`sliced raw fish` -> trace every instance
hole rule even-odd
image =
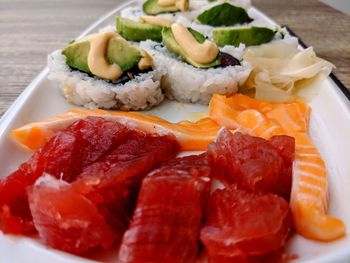
[[[242,262],[250,262],[258,257],[264,256],[283,247],[289,235],[291,227],[292,221],[288,202],[282,198],[270,193],[265,194],[249,192],[239,189],[235,185],[224,189],[217,190],[210,196],[207,213],[207,219],[200,236],[208,255],[209,263]]]
[[[0,181],[0,229],[5,232],[17,234],[35,231],[29,211],[26,189],[30,186],[44,173],[46,173],[69,182],[73,181],[82,169],[94,162],[113,146],[117,145],[128,136],[129,130],[124,126],[116,122],[106,121],[104,119],[95,117],[90,117],[84,120],[80,120],[74,123],[65,129],[56,133],[47,143],[32,156],[30,160],[24,163],[14,172]]]
[[[41,181],[29,190],[29,202],[35,225],[40,235],[49,246],[73,253],[79,254],[93,248],[102,248],[107,249],[111,247],[116,238],[116,235],[93,203],[65,182],[48,175],[39,180]]]
[[[146,262],[190,263],[195,261],[199,247],[199,232],[201,223],[203,219],[203,207],[208,197],[210,188],[210,181],[208,175],[210,175],[210,169],[205,155],[201,155],[175,159],[149,174],[143,181],[136,209],[130,227],[124,235],[119,254],[119,262],[130,263]]]
[[[93,202],[114,230],[121,237],[128,226],[137,200],[137,196],[143,179],[150,171],[158,166],[163,162],[172,158],[179,152],[179,146],[174,136],[165,136],[151,135],[136,131],[131,133],[127,141],[114,149],[102,159],[86,168],[79,176],[78,180],[74,182],[72,186]]]
[[[209,158],[215,170],[214,176],[218,178],[223,183],[227,185],[238,184],[239,186],[251,191],[273,192],[289,200],[291,188],[292,176],[292,164],[294,157],[294,138],[287,136],[275,136],[270,142],[264,139],[243,134],[239,132],[233,133],[225,129],[219,135],[215,143],[210,145],[208,151]]]
[[[29,193],[30,208],[35,226],[40,236],[48,246],[78,254],[86,252],[94,248],[108,248],[114,243],[119,243],[129,224],[137,199],[137,195],[143,179],[147,173],[165,161],[175,156],[180,148],[174,136],[155,136],[133,131],[124,143],[114,148],[96,162],[85,168],[75,182],[63,187],[54,187],[50,184],[44,182],[33,188]],[[44,196],[40,193],[46,193],[48,197],[55,196],[55,198],[38,198]],[[86,211],[80,211],[84,206]],[[67,199],[67,194],[72,201]],[[89,236],[89,233],[97,238]]]

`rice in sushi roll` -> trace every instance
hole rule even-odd
[[[153,64],[153,60],[146,52],[131,44],[114,32],[101,32],[103,33],[94,34],[84,38],[71,44],[62,51],[60,50],[51,53],[48,57],[49,79],[55,81],[62,91],[67,100],[71,103],[91,109],[96,108],[130,110],[142,110],[149,109],[159,104],[164,98],[160,85],[162,75],[160,71],[152,68]],[[92,54],[96,57],[91,58]],[[94,44],[94,48],[90,47]]]

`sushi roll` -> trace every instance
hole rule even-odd
[[[103,32],[90,35],[72,43],[62,50],[58,50],[52,53],[48,57],[49,79],[56,82],[66,98],[70,103],[92,109],[96,108],[130,110],[142,110],[149,109],[159,104],[164,98],[160,85],[160,80],[162,76],[161,72],[153,67],[153,59],[147,52],[141,49],[136,46],[132,45],[115,32]]]
[[[197,18],[200,14],[204,13],[207,10],[219,5],[224,5],[224,8],[219,7],[220,11],[225,8],[226,5],[234,5],[236,9],[240,9],[238,16],[239,17],[238,21],[242,23],[246,21],[240,19],[242,15],[240,13],[244,10],[250,7],[250,0],[232,0],[230,1],[226,0],[218,1],[196,0],[192,0],[188,2],[188,8],[180,10],[178,7],[173,10],[167,9],[163,9],[158,6],[157,11],[160,12],[155,12],[149,9],[149,3],[152,2],[153,3],[152,7],[158,0],[150,0],[150,1],[146,1],[141,5],[135,6],[131,6],[126,8],[121,11],[121,17],[129,19],[138,21],[144,16],[153,16],[169,20],[173,22],[181,24],[185,26],[190,27],[200,32],[206,36],[210,38],[211,37],[211,33],[214,27],[205,23],[199,22]],[[233,14],[230,9],[227,16],[231,18],[233,17],[237,17],[237,11]],[[213,17],[217,18],[217,14]],[[256,24],[255,22],[252,24]],[[230,8],[233,9],[234,7]]]
[[[177,23],[193,29],[201,33],[206,37],[220,46],[231,45],[238,47],[241,43],[247,46],[263,44],[275,39],[279,39],[283,37],[283,33],[281,29],[267,23],[259,17],[254,9],[250,8],[250,1],[240,1],[215,1],[211,2],[200,0],[194,0],[189,3],[189,8],[182,10],[175,8],[174,10],[162,9],[161,6],[156,7],[163,12],[150,12],[148,8],[150,1],[153,3],[152,8],[158,4],[157,0],[144,1],[143,6],[133,6],[123,9],[120,16],[116,21],[116,31],[129,41],[143,41],[149,39],[158,42],[162,40],[161,34],[162,28],[168,27],[173,23]],[[176,0],[166,0],[170,2]]]
[[[208,104],[213,94],[231,95],[237,92],[239,86],[243,85],[250,74],[251,68],[249,64],[241,60],[243,55],[244,47],[243,45],[237,48],[231,46],[227,46],[219,49],[216,44],[208,40],[200,33],[190,28],[175,23],[169,28],[164,28],[162,34],[163,44],[148,40],[140,43],[140,47],[144,49],[154,57],[154,65],[156,69],[164,71],[161,85],[167,97],[182,102]]]

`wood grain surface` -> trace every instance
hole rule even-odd
[[[22,91],[45,66],[47,53],[64,46],[90,24],[98,18],[118,5],[119,0],[0,0],[0,116],[4,113]],[[253,4],[280,24],[287,25],[309,46],[314,46],[318,55],[330,61],[336,65],[335,74],[346,86],[350,88],[350,17],[343,14],[315,0],[252,0]]]

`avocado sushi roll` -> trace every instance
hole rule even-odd
[[[173,13],[165,12],[155,13],[147,12],[147,8],[152,1],[152,7],[157,0],[145,1],[143,5],[128,7],[122,10],[120,17],[117,18],[116,25],[117,32],[129,41],[143,41],[148,39],[159,42],[161,37],[161,30],[166,24],[173,23],[177,23],[192,28],[201,33],[221,46],[228,45],[233,45],[237,46],[241,43],[248,45],[257,45],[268,42],[277,37],[279,37],[274,27],[273,28],[259,17],[250,7],[250,2],[245,0],[219,0],[215,1],[199,0],[191,0],[190,3],[191,8],[185,11],[179,10]],[[161,22],[166,21],[166,23]]]
[[[164,99],[160,85],[160,81],[162,74],[157,70],[153,69],[153,59],[146,51],[136,46],[132,45],[115,32],[104,32],[90,35],[70,44],[62,50],[55,51],[48,56],[49,79],[55,81],[62,90],[65,97],[70,103],[92,109],[96,108],[130,110],[145,110],[157,105]]]
[[[175,23],[169,28],[164,28],[162,32],[163,40],[163,44],[148,40],[140,43],[140,47],[144,49],[154,57],[154,65],[156,69],[163,71],[164,75],[161,82],[162,88],[168,98],[183,102],[208,104],[213,94],[231,95],[237,92],[239,86],[243,85],[248,77],[251,70],[250,65],[242,60],[244,46],[237,47],[229,46],[219,49],[216,44],[208,40],[201,34],[194,30]]]

